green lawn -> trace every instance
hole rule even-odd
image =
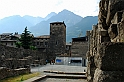
[[[21,82],[30,78],[40,75],[40,73],[30,73],[32,74],[27,74],[14,77],[7,78],[3,80],[0,80],[0,82]]]

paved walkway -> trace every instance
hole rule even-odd
[[[81,72],[86,72],[87,68],[85,67],[79,66],[75,66],[61,65],[52,65],[48,64],[46,65],[32,68],[31,71],[32,72],[39,72],[43,73],[43,71],[60,71],[64,72],[77,73],[81,73],[79,72],[83,73]]]
[[[47,64],[47,65],[35,67],[31,68],[31,72],[39,72],[42,74],[40,76],[32,78],[28,80],[24,81],[25,82],[31,82],[35,80],[36,79],[38,79],[42,77],[49,76],[71,76],[76,77],[74,76],[79,76],[79,77],[83,75],[78,75],[66,74],[62,74],[48,73],[47,73],[43,71],[57,72],[72,73],[82,73],[86,72],[86,67],[79,66],[75,66],[61,65],[53,65]],[[56,81],[57,82],[59,79],[59,82],[63,82],[67,81],[67,78],[66,80],[62,79],[64,80],[60,79],[52,78],[48,78],[46,79],[42,80],[44,81],[38,81],[41,82],[51,82],[52,79],[53,81],[52,82]],[[76,80],[74,79],[69,79],[68,78],[68,82],[72,82]],[[84,81],[80,81],[82,82],[86,82],[86,80],[82,80]]]

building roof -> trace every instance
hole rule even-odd
[[[76,38],[72,38],[72,40],[73,42],[78,41],[87,41],[87,37],[78,37]]]
[[[21,38],[21,34],[17,34],[12,37],[14,37]]]
[[[49,40],[50,36],[51,35],[42,35],[44,36],[33,37],[36,38],[48,38]]]
[[[0,40],[2,42],[16,42],[18,40]]]
[[[65,26],[66,27],[65,23],[63,22],[65,21],[61,22],[53,22],[49,24],[64,24]]]
[[[12,35],[14,33],[3,33],[1,34],[0,35]]]

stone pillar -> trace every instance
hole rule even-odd
[[[97,25],[93,25],[93,30],[92,31],[88,31],[87,33],[89,45],[89,49],[87,55],[88,59],[87,72],[87,81],[89,82],[93,82],[93,79],[96,68],[94,61],[94,55],[95,55],[97,51],[96,52],[97,48],[97,30],[98,26]]]

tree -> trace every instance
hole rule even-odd
[[[30,46],[31,51],[32,50],[36,50],[36,47],[34,46]]]
[[[17,42],[15,43],[16,47],[20,48],[21,46],[21,42]]]
[[[24,31],[24,33],[22,33],[21,38],[18,40],[21,42],[21,46],[25,49],[30,49],[30,46],[32,46],[32,38],[33,38],[30,33],[31,33],[31,32],[27,30],[27,26]]]

